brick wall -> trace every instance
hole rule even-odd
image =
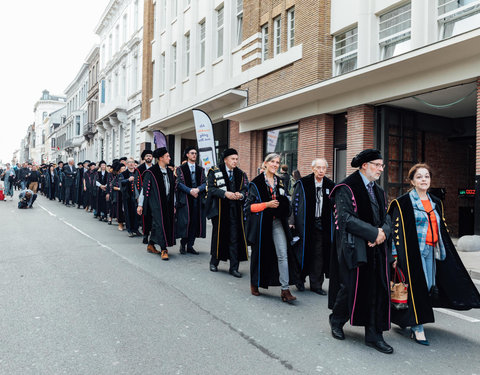
[[[365,149],[374,147],[374,110],[373,106],[363,105],[352,107],[347,110],[347,161],[347,176],[356,170],[349,165],[354,156]]]
[[[316,158],[325,158],[329,164],[329,168],[327,172],[327,177],[333,177],[333,159],[334,127],[333,116],[326,114],[301,119],[299,122],[298,135],[298,169],[302,176],[312,173],[311,164],[312,160]]]
[[[268,1],[252,0],[244,0],[244,21],[243,38],[246,39],[252,35],[261,31],[261,26],[267,21],[269,26],[269,58],[273,58],[273,18],[281,16],[282,39],[281,44],[281,52],[287,52],[287,12],[294,4],[295,8],[295,45],[302,44],[303,54],[301,59],[276,71],[242,85],[242,89],[247,89],[249,93],[249,106],[318,82],[331,77],[332,67],[332,38],[330,34],[330,0],[321,1],[313,0],[272,0]],[[259,58],[245,65],[242,69],[247,69],[260,63]]]
[[[261,164],[263,160],[263,131],[253,131],[241,133],[239,131],[239,123],[235,121],[230,121],[229,136],[229,147],[236,149],[239,154],[239,166],[243,171],[247,173],[249,180],[253,179],[257,174],[257,169]]]
[[[143,48],[142,71],[142,97],[141,120],[144,120],[150,118],[151,112],[151,106],[150,99],[152,98],[153,86],[152,56],[152,47],[151,42],[153,39],[153,24],[154,20],[153,9],[153,4],[152,0],[144,0],[144,15],[143,38]]]

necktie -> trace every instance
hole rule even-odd
[[[165,186],[166,194],[168,197],[169,193],[169,188],[170,188],[167,174],[166,172],[162,172]]]
[[[228,171],[229,176],[229,180],[232,181],[233,177],[233,171],[231,170]]]
[[[374,183],[373,181],[367,184],[367,189],[370,196],[375,202],[376,200],[375,195],[373,189]]]
[[[322,197],[321,187],[319,186],[320,187],[316,187],[316,208],[315,217],[321,217],[321,213]]]

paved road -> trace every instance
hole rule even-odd
[[[436,312],[436,322],[425,329],[432,346],[423,348],[393,328],[384,338],[396,349],[392,356],[381,354],[363,345],[363,329],[346,326],[347,341],[339,342],[331,337],[327,320],[327,299],[309,292],[297,293],[298,301],[294,307],[281,302],[278,288],[271,288],[260,297],[252,297],[249,292],[248,263],[241,264],[242,279],[236,279],[228,274],[226,264],[222,264],[217,274],[208,271],[208,239],[196,242],[200,255],[180,255],[177,247],[171,250],[171,261],[165,262],[158,256],[147,253],[139,238],[129,238],[112,226],[96,221],[84,211],[65,207],[40,197],[32,210],[17,210],[15,202],[0,202],[0,231],[2,239],[0,250],[0,374],[295,374],[356,374],[480,374],[480,311],[467,311],[455,317],[443,312]]]

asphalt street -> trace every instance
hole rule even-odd
[[[243,278],[237,279],[228,274],[228,264],[221,263],[217,274],[208,270],[210,236],[195,243],[200,255],[179,255],[178,245],[170,249],[170,261],[161,261],[160,256],[147,253],[140,238],[128,238],[126,232],[119,232],[116,226],[96,221],[90,213],[39,197],[32,210],[17,210],[15,201],[0,202],[0,374],[293,374],[480,374],[480,311],[452,312],[448,310],[436,311],[436,323],[426,325],[426,334],[432,346],[426,347],[417,344],[395,326],[385,334],[385,340],[395,348],[394,355],[384,355],[363,344],[363,328],[345,326],[346,341],[337,341],[331,337],[328,319],[327,298],[308,291],[301,293],[291,288],[298,300],[294,306],[281,302],[279,288],[270,288],[259,297],[251,296],[249,288],[249,263],[242,263],[240,268]]]

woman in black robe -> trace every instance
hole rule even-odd
[[[50,164],[45,175],[45,193],[48,199],[53,200],[55,199],[55,185],[56,187],[55,178],[55,168],[53,164]]]
[[[409,171],[409,178],[414,188],[408,193],[394,200],[390,205],[388,212],[392,219],[393,231],[393,254],[397,257],[396,266],[405,276],[405,281],[408,286],[408,303],[403,309],[392,309],[392,322],[402,327],[411,327],[411,338],[421,345],[430,345],[424,334],[423,324],[434,322],[433,307],[442,307],[458,310],[468,310],[472,308],[480,308],[480,295],[467,272],[448,233],[442,202],[434,196],[427,193],[430,186],[431,176],[430,168],[424,164],[417,164]]]
[[[288,222],[290,211],[290,205],[282,180],[275,175],[280,163],[280,154],[268,154],[264,162],[265,171],[256,177],[250,184],[245,206],[247,221],[247,239],[252,248],[250,273],[251,277],[251,293],[256,296],[260,295],[258,287],[266,288],[270,286],[281,286],[281,297],[282,301],[290,303],[296,299],[289,290],[289,286],[296,283],[292,279],[295,261],[296,257],[291,254],[290,237]]]

